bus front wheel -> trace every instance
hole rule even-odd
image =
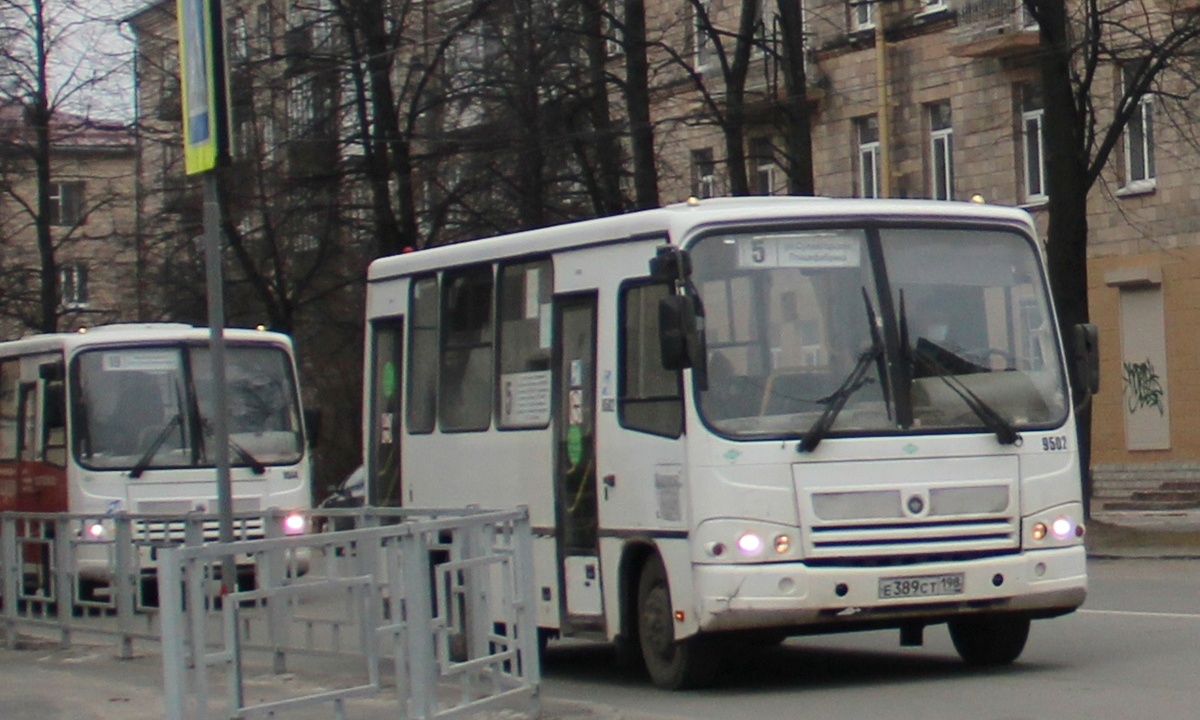
[[[700,687],[710,684],[714,679],[720,663],[719,647],[701,635],[676,641],[674,630],[674,616],[666,573],[660,558],[656,555],[647,560],[639,577],[637,610],[638,636],[642,656],[651,679],[657,687],[672,690]]]
[[[1029,633],[1031,622],[1029,618],[1009,615],[980,615],[951,620],[948,625],[953,644],[963,661],[972,666],[981,667],[992,667],[1006,665],[1014,662],[1024,649]]]

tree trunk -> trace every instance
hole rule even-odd
[[[1042,53],[1041,72],[1043,84],[1049,220],[1047,247],[1050,282],[1055,303],[1058,323],[1067,345],[1068,358],[1072,354],[1073,326],[1089,321],[1087,255],[1088,233],[1087,205],[1088,183],[1088,160],[1083,125],[1086,115],[1078,109],[1071,81],[1070,58],[1071,43],[1068,34],[1068,16],[1064,0],[1042,0],[1040,19]],[[1091,410],[1078,413],[1077,420],[1085,512],[1090,512],[1090,456]],[[1083,398],[1087,390],[1086,380],[1076,376],[1074,364],[1067,362],[1076,399]]]
[[[788,180],[788,194],[812,196],[815,192],[812,152],[811,128],[807,95],[807,82],[804,53],[804,28],[800,5],[792,0],[778,0],[777,7],[782,39],[781,61],[786,97],[783,114],[785,122],[784,140],[786,159],[785,167]]]
[[[654,144],[654,132],[651,119],[645,12],[644,0],[626,0],[624,5],[625,43],[626,103],[630,126],[629,131],[635,193],[635,206],[640,209],[653,208],[659,206],[658,180]]]
[[[37,201],[36,224],[37,245],[40,263],[39,274],[40,278],[38,331],[48,333],[56,332],[58,324],[58,271],[50,222],[51,161],[50,134],[51,115],[48,90],[46,25],[43,0],[34,0],[37,74],[32,105],[26,108],[27,120],[32,127],[35,137],[35,165]]]

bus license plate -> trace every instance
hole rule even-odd
[[[964,573],[955,573],[953,574],[884,578],[879,581],[878,598],[883,599],[931,597],[962,594],[964,590]]]

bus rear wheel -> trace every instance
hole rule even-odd
[[[955,648],[965,663],[977,667],[993,667],[1012,664],[1023,651],[1029,634],[1031,622],[1027,617],[997,614],[966,617],[950,621],[948,625],[951,638]]]
[[[675,639],[674,618],[666,572],[659,556],[653,556],[643,566],[639,580],[637,614],[638,636],[642,657],[652,681],[658,687],[671,690],[701,687],[712,684],[720,663],[719,647],[701,635],[679,640]]]

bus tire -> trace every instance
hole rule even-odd
[[[950,635],[955,649],[966,664],[976,667],[993,667],[1007,665],[1015,661],[1024,650],[1031,624],[1030,618],[1016,615],[993,614],[965,617],[948,622]]]
[[[655,555],[647,559],[639,577],[637,612],[638,639],[643,660],[652,681],[660,689],[675,690],[702,687],[713,683],[720,661],[719,647],[701,634],[681,640],[675,640],[673,610],[665,568],[660,558]]]

